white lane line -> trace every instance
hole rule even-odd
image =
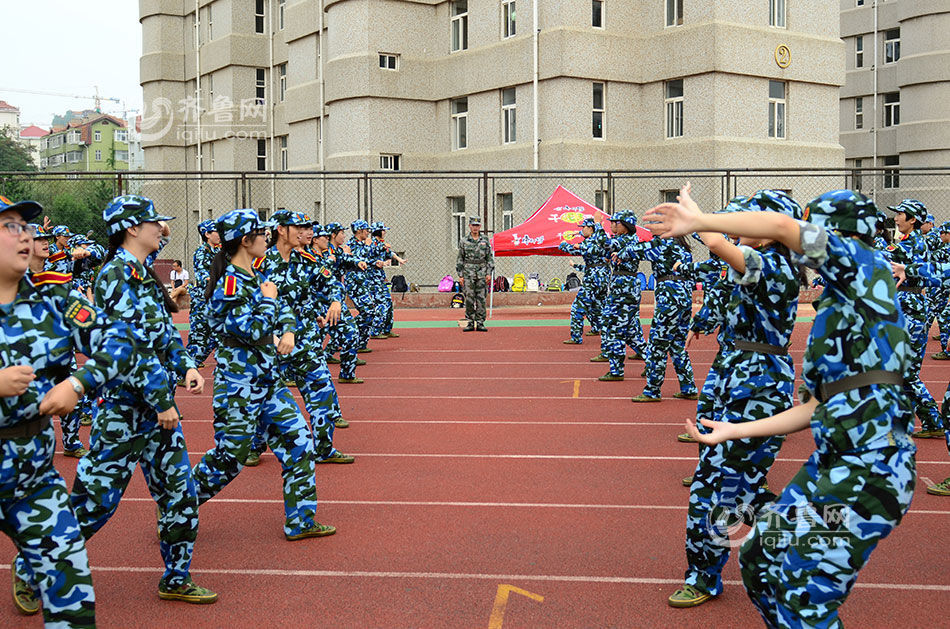
[[[353,578],[461,580],[476,580],[506,582],[517,581],[624,584],[645,585],[682,585],[682,578],[661,578],[610,576],[503,574],[420,572],[355,571],[309,570],[200,568],[198,572],[205,575],[209,574],[235,576],[253,576]],[[853,587],[863,589],[880,589],[906,591],[935,591],[950,592],[950,585],[934,584],[864,583],[859,582]],[[91,566],[92,572],[138,573],[159,574],[165,569],[156,567],[116,566]],[[725,580],[727,585],[743,585],[739,580]],[[9,564],[0,564],[0,569],[5,570],[11,569]]]
[[[534,426],[539,425],[562,426],[617,426],[621,427],[634,426],[673,426],[685,428],[685,422],[624,422],[620,421],[612,422],[568,422],[546,421],[516,421],[500,420],[496,421],[488,420],[475,421],[459,420],[369,420],[359,419],[352,422],[362,424],[414,424],[477,425],[516,425]],[[194,420],[182,419],[182,423],[200,423],[205,424],[213,422],[213,418],[202,420]]]
[[[360,394],[353,397],[357,399],[382,399],[386,400],[399,399],[415,400],[420,399],[443,400],[456,400],[471,399],[488,401],[493,400],[572,400],[579,401],[602,400],[630,400],[630,396],[592,396],[573,398],[574,397],[552,396],[548,395],[542,396],[501,396],[479,395],[466,396],[450,395],[370,395]],[[189,395],[177,399],[180,400],[190,400],[209,399],[214,396],[210,394]],[[340,397],[347,398],[345,392],[349,389],[338,389],[338,393],[342,390],[345,394]],[[671,397],[669,401],[680,401]],[[299,397],[298,393],[294,390],[295,397]],[[695,406],[695,401],[685,400],[683,401],[692,402]],[[635,381],[631,377],[630,382]],[[644,378],[637,378],[638,381]]]

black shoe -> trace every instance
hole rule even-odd
[[[476,324],[475,328],[477,331],[486,332],[488,331],[486,326],[484,325],[485,324],[480,322]]]
[[[469,321],[467,327],[463,328],[463,332],[466,332],[475,331],[476,327],[473,321]]]

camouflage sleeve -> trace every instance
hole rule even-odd
[[[335,254],[337,259],[337,266],[342,269],[358,269],[358,265],[360,261],[355,255],[343,252]]]
[[[828,257],[828,240],[829,234],[823,227],[803,221],[798,221],[800,230],[800,242],[803,253],[791,252],[793,261],[800,264],[816,270],[824,264]]]
[[[195,251],[193,258],[194,283],[202,289],[206,287],[210,277],[210,262],[207,250],[203,245]]]
[[[494,256],[492,246],[490,240],[486,239],[488,241],[488,245],[486,248],[486,275],[492,275],[494,272]]]
[[[459,245],[456,266],[456,271],[458,275],[462,274],[464,268],[465,256],[465,244],[464,239]]]
[[[122,374],[132,369],[135,344],[129,326],[122,321],[109,318],[103,311],[97,308],[83,295],[77,291],[63,289],[54,300],[55,311],[64,317],[65,326],[69,331],[74,348],[88,357],[82,366],[72,374],[81,382],[88,393],[117,379]]]
[[[763,255],[758,251],[750,247],[743,245],[738,245],[739,250],[742,252],[745,265],[745,272],[741,274],[730,267],[729,271],[731,279],[737,284],[745,286],[750,286],[758,284],[762,278],[766,263]]]
[[[945,284],[950,284],[950,264],[930,262],[932,263],[906,265],[905,272],[907,277],[921,280],[925,286],[932,287],[939,287]]]
[[[181,339],[180,333],[173,326],[169,333],[170,341],[168,345],[167,350],[170,365],[174,367],[176,373],[180,376],[184,377],[188,370],[197,368],[197,363],[190,354],[186,351]],[[173,325],[170,321],[168,325]]]
[[[287,306],[283,304],[279,305],[278,300],[264,297],[258,288],[239,290],[234,296],[225,296],[221,283],[212,297],[210,311],[226,313],[223,319],[223,332],[230,336],[253,343],[269,338],[275,334],[282,334],[284,330],[283,324],[277,326],[280,330],[275,329],[279,311],[283,319]],[[289,329],[293,330],[293,322]]]

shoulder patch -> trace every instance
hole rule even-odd
[[[897,249],[897,247],[895,244],[891,244],[886,247],[887,252],[888,251],[893,251]]]
[[[265,260],[265,257],[260,257],[253,260],[252,265],[254,269],[259,269],[262,267]]]
[[[55,263],[61,261],[67,257],[67,253],[64,251],[60,251],[56,253],[49,256],[48,261],[51,263]]]
[[[138,270],[132,263],[127,264],[131,277],[139,281],[143,280],[142,276]]]
[[[46,271],[44,272],[36,273],[32,275],[32,281],[34,286],[38,286],[50,284],[65,284],[72,281],[72,274],[68,273],[61,273],[50,271]]]
[[[329,268],[325,267],[322,267],[320,273],[324,278],[329,278],[333,275],[332,274]]]
[[[228,275],[225,279],[224,290],[225,296],[234,296],[237,291],[237,277]]]
[[[94,324],[96,320],[96,316],[95,311],[78,299],[72,301],[67,308],[65,314],[66,319],[70,321],[75,325],[82,328],[87,328]]]

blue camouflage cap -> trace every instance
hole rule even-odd
[[[261,221],[257,211],[250,209],[236,209],[228,212],[219,218],[216,223],[217,230],[224,242],[228,242],[248,235],[257,230],[264,229],[272,226],[272,224],[267,222]]]
[[[359,219],[351,223],[351,229],[354,233],[362,229],[369,229],[370,225],[364,220]]]
[[[311,225],[312,221],[308,216],[301,212],[297,212],[289,210],[279,210],[272,215],[271,220],[273,224],[281,226],[307,226]]]
[[[198,230],[200,235],[204,236],[213,231],[216,231],[216,225],[214,219],[207,219],[198,223]]]
[[[96,242],[82,235],[75,235],[67,241],[67,246],[72,247],[77,247],[94,244]]]
[[[637,222],[635,213],[631,210],[627,209],[623,209],[610,216],[610,222],[620,222],[625,224],[630,232],[635,231]]]
[[[590,227],[594,228],[598,223],[594,218],[590,217],[586,217],[577,225],[581,228]]]
[[[945,222],[941,224],[938,228],[938,232],[943,233],[950,233],[950,221],[945,221]]]
[[[801,206],[785,192],[780,190],[760,190],[747,199],[743,205],[745,210],[752,211],[771,211],[781,213],[791,217],[797,220],[803,220],[805,216],[805,212]]]
[[[174,217],[165,216],[157,213],[152,200],[138,195],[123,195],[113,199],[103,212],[103,220],[108,224],[109,236],[119,233],[128,228],[144,223],[173,220]]]
[[[331,222],[324,227],[332,234],[344,230],[343,225],[337,222]]]
[[[720,210],[718,210],[714,213],[730,213],[743,211],[747,210],[746,204],[749,198],[745,196],[737,196],[731,199],[730,199],[726,206]]]
[[[371,231],[375,232],[378,231],[387,231],[388,227],[382,221],[378,221],[371,224]]]
[[[313,235],[316,237],[330,237],[331,233],[327,226],[322,225],[319,223],[313,223]]]
[[[887,209],[898,214],[902,212],[909,218],[913,218],[917,220],[919,224],[924,222],[928,214],[927,209],[923,203],[915,199],[905,199],[895,206],[888,206]]]
[[[66,225],[58,225],[53,227],[50,234],[54,237],[70,237],[74,236]]]
[[[925,218],[923,222],[935,223],[935,217],[931,214],[928,213]]]
[[[861,193],[849,190],[837,190],[825,193],[814,199],[807,204],[805,211],[807,220],[824,228],[837,231],[862,235],[871,238],[875,235],[879,219],[879,212],[873,201]]]
[[[50,239],[53,237],[51,233],[45,231],[42,225],[34,223],[28,225],[34,230],[34,239]]]
[[[42,206],[37,202],[29,200],[25,200],[14,203],[5,196],[0,196],[0,212],[10,210],[17,211],[25,221],[30,221],[40,214],[43,210]]]

